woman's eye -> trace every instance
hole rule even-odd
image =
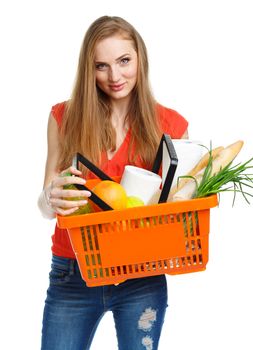
[[[130,58],[126,57],[122,59],[121,60],[122,65],[123,64],[127,64],[130,60]]]
[[[96,64],[96,69],[99,70],[105,70],[107,67],[107,65],[103,63],[100,63]]]

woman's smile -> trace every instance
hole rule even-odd
[[[109,84],[110,89],[113,91],[119,91],[123,90],[126,84],[127,83],[123,83],[119,84]]]

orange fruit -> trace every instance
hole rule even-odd
[[[114,209],[119,209],[117,210],[125,209],[127,205],[127,195],[125,190],[122,185],[116,182],[108,180],[104,180],[104,181],[99,182],[92,190],[95,194],[110,206]],[[92,206],[95,212],[96,211],[100,211],[103,209],[101,209],[96,205],[92,202]]]

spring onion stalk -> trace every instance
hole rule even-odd
[[[212,169],[213,159],[210,151],[209,161],[199,184],[196,180],[196,189],[195,193],[193,197],[197,198],[209,196],[213,194],[218,194],[222,192],[234,192],[233,205],[234,205],[236,195],[238,192],[241,194],[248,204],[250,204],[248,197],[253,197],[253,192],[251,191],[253,188],[253,173],[249,173],[253,169],[253,165],[249,165],[253,161],[253,157],[244,163],[240,163],[233,166],[231,162],[226,166],[214,174],[212,174]]]

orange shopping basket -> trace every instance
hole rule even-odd
[[[210,213],[210,209],[218,204],[217,195],[208,197],[179,202],[162,203],[120,210],[109,210],[81,215],[63,216],[57,216],[58,227],[67,229],[74,252],[76,256],[82,277],[88,286],[96,286],[116,284],[128,279],[163,274],[180,274],[205,270],[208,259],[208,248]],[[92,189],[100,179],[86,181],[87,188]],[[119,182],[120,178],[112,179]],[[170,184],[173,179],[173,175]]]

